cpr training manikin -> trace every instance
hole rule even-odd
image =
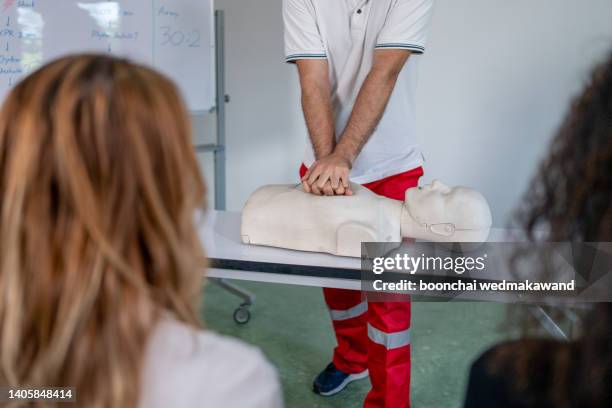
[[[361,257],[361,242],[400,242],[404,237],[436,242],[484,242],[487,238],[492,222],[490,209],[486,200],[478,191],[465,187],[449,187],[437,180],[428,185],[407,189],[404,202],[380,196],[357,184],[352,184],[353,196],[318,196],[304,192],[300,185],[267,185],[256,190],[247,201],[242,212],[241,237],[243,243],[334,254],[344,256]]]

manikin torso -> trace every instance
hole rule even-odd
[[[274,185],[264,186],[255,191],[248,200],[242,212],[241,238],[244,243],[277,247],[304,251],[323,252],[337,255],[361,257],[361,242],[399,242],[405,237],[437,242],[483,242],[486,238],[491,225],[491,214],[488,204],[482,195],[476,191],[465,187],[450,188],[435,180],[430,185],[406,190],[406,202],[395,200],[380,196],[357,184],[352,185],[353,196],[318,196],[304,192],[300,185]]]
[[[403,202],[381,197],[358,185],[352,185],[354,195],[321,197],[303,192],[300,185],[274,185],[263,187],[254,192],[247,202],[243,210],[241,236],[244,243],[279,247],[305,251],[323,252],[348,256],[360,256],[361,242],[397,242],[401,240],[400,222]]]

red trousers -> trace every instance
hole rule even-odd
[[[329,310],[337,341],[337,345],[334,351],[333,361],[336,367],[345,373],[359,373],[368,368],[372,387],[364,402],[365,407],[403,408],[410,406],[410,381],[411,359],[410,333],[411,305],[409,296],[388,294],[389,301],[367,301],[367,294],[352,290],[323,288],[324,297]],[[405,190],[411,187],[417,186],[419,178],[424,174],[420,167],[415,169],[363,185],[375,193],[389,198],[403,201]],[[303,164],[300,169],[300,177],[306,173],[307,169]]]

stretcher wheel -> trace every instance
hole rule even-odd
[[[234,311],[233,318],[236,323],[241,324],[246,324],[250,320],[251,316],[250,312],[247,307],[243,306],[240,306]]]

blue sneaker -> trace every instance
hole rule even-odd
[[[315,378],[313,385],[313,391],[317,394],[324,396],[331,396],[343,390],[351,382],[368,377],[368,371],[367,369],[359,373],[349,374],[343,372],[337,369],[333,363],[331,363]]]

